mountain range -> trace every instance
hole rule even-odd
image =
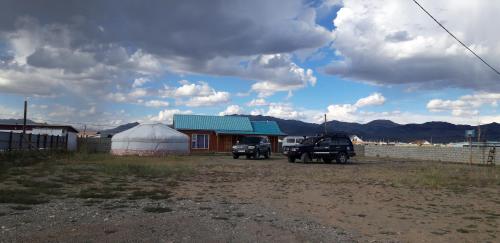
[[[462,125],[457,125],[446,122],[428,122],[420,124],[400,124],[387,120],[375,120],[364,124],[332,120],[325,123],[327,132],[345,132],[349,134],[356,135],[366,141],[391,141],[410,142],[416,140],[426,140],[430,142],[438,143],[461,142],[465,141],[465,130],[477,130],[478,126]],[[282,131],[289,135],[298,135],[296,136],[313,135],[323,133],[325,129],[325,124],[308,123],[296,120],[289,120],[268,116],[239,115],[248,117],[251,121],[276,121],[280,127]],[[500,123],[481,124],[481,140],[494,141],[500,141]],[[112,129],[104,130],[100,131],[102,137],[106,137],[131,128],[139,124],[136,122],[122,125]],[[22,119],[0,119],[0,124],[22,124]],[[27,124],[36,124],[35,122],[28,120]]]
[[[425,140],[435,143],[440,143],[461,142],[465,141],[465,130],[477,130],[477,126],[463,125],[457,125],[446,122],[428,122],[421,124],[400,124],[387,120],[375,120],[364,124],[349,122],[345,122],[333,120],[326,122],[326,128],[327,132],[345,132],[349,134],[356,135],[366,141],[390,141],[409,142],[417,140]],[[247,117],[253,121],[276,121],[280,127],[282,131],[289,135],[298,135],[296,136],[313,135],[323,133],[325,129],[325,124],[308,123],[296,120],[289,120],[268,116],[238,115]],[[500,124],[495,123],[481,125],[481,140],[496,141],[500,141]],[[102,135],[108,134],[112,134],[137,126],[138,122],[122,125],[113,129],[100,131]]]

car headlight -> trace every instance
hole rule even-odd
[[[235,145],[236,146],[232,146],[233,149],[237,149],[237,146]]]
[[[248,146],[248,149],[254,149],[256,147],[254,146]]]

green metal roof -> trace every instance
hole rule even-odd
[[[251,121],[251,123],[253,127],[254,134],[265,135],[287,135],[281,131],[278,125],[275,121]]]
[[[250,121],[248,117],[236,116],[215,116],[193,115],[174,114],[173,121],[174,129],[181,130],[212,130],[219,134],[234,134],[257,135],[276,135],[280,136],[282,135],[287,135],[281,131],[278,125],[275,121]]]
[[[234,116],[216,116],[194,115],[175,114],[173,118],[173,124],[175,129],[180,130],[200,130],[233,131],[240,131],[253,132],[253,128],[248,117]]]

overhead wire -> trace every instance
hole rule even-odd
[[[411,0],[417,5],[431,18],[442,28],[451,36],[465,48],[469,51],[482,62],[492,70],[498,75],[500,76],[500,72],[475,52],[471,49],[465,44],[457,37],[442,24],[425,9],[420,3],[415,0]]]

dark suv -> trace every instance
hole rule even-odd
[[[310,162],[314,159],[322,159],[326,163],[331,163],[335,159],[337,163],[347,163],[349,158],[355,156],[353,145],[349,138],[346,134],[328,134],[330,135],[311,137],[306,139],[299,145],[289,147],[284,153],[288,156],[288,161],[292,163],[299,159],[304,163]]]
[[[241,139],[237,144],[232,147],[232,154],[234,159],[238,159],[240,156],[245,155],[247,159],[253,158],[257,159],[263,156],[267,159],[271,156],[271,145],[268,138],[264,136],[246,136]]]

